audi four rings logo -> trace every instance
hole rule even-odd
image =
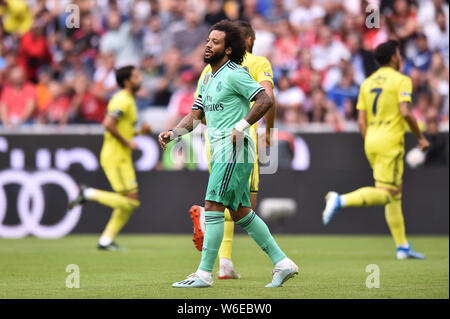
[[[66,193],[69,200],[75,198],[78,192],[78,188],[72,178],[65,173],[57,170],[47,170],[30,173],[20,170],[5,170],[0,172],[0,237],[13,238],[20,238],[30,234],[42,238],[56,238],[64,236],[71,232],[78,222],[81,214],[81,207],[79,206],[67,212],[63,219],[54,225],[42,225],[41,222],[45,208],[45,198],[43,193],[42,186],[48,184],[55,184],[61,187]],[[3,222],[5,218],[7,210],[7,200],[5,192],[5,186],[9,184],[20,185],[17,202],[17,210],[20,221],[19,225],[5,225]]]

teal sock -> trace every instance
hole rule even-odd
[[[224,212],[209,211],[205,211],[205,230],[201,262],[199,268],[204,271],[212,272],[215,261],[217,257],[220,246],[223,238],[224,230]]]
[[[286,257],[286,256],[283,252],[279,247],[271,234],[267,226],[261,218],[252,210],[249,214],[237,222],[253,239],[264,252],[269,256],[271,260],[274,265]]]

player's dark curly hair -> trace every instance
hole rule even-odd
[[[224,32],[226,34],[225,39],[225,48],[231,47],[232,51],[229,57],[230,60],[240,65],[243,61],[246,51],[245,39],[244,38],[240,28],[230,20],[221,20],[221,21],[213,25],[209,30],[208,34],[215,30]]]
[[[116,79],[116,81],[119,86],[119,87],[124,88],[125,84],[125,81],[130,79],[133,71],[135,68],[134,66],[130,65],[119,68],[115,71]]]
[[[374,57],[377,63],[381,66],[388,65],[390,61],[392,56],[396,54],[396,50],[399,46],[399,42],[395,40],[389,40],[389,41],[382,43],[376,47],[375,51],[374,52]]]

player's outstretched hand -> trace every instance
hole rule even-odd
[[[430,144],[426,138],[424,137],[422,137],[422,138],[418,140],[418,147],[419,147],[421,151],[425,151],[429,148]]]
[[[173,134],[175,134],[171,131],[164,131],[159,134],[158,139],[159,143],[163,150],[166,150],[167,143],[169,143],[173,138]]]
[[[234,146],[239,145],[243,142],[244,137],[244,133],[239,131],[235,129],[234,128],[232,134],[231,139]]]

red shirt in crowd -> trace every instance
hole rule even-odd
[[[18,61],[19,65],[23,67],[26,72],[26,76],[29,81],[37,81],[37,71],[42,65],[49,64],[52,62],[51,54],[47,44],[46,36],[37,36],[31,31],[23,36],[20,42],[18,56]]]
[[[67,119],[66,115],[69,110],[71,106],[70,99],[66,96],[62,96],[52,101],[43,109],[42,112],[45,116],[46,120],[51,123],[61,122],[63,120],[67,120]]]
[[[101,123],[104,118],[106,110],[106,102],[103,101],[97,98],[91,93],[88,91],[86,91],[83,96],[81,104],[79,110],[79,114],[84,121],[93,122],[97,122]]]
[[[7,114],[11,122],[15,122],[22,119],[26,112],[26,107],[27,103],[31,100],[36,101],[36,90],[34,85],[30,83],[26,83],[22,88],[18,90],[13,86],[7,85],[3,90],[1,96],[0,101],[5,104],[8,111]]]

